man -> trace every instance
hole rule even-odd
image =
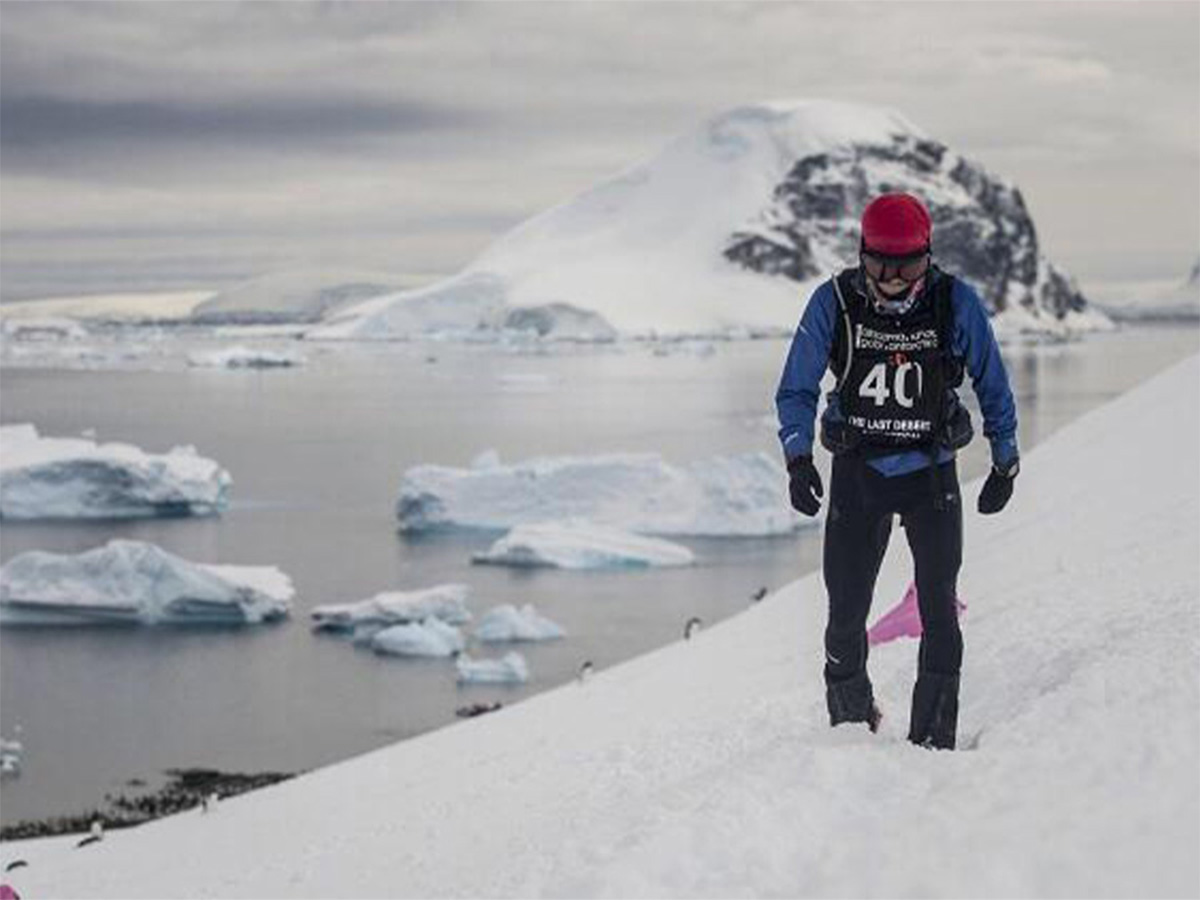
[[[866,624],[876,579],[891,533],[893,515],[899,514],[913,558],[923,632],[911,710],[909,740],[929,748],[955,748],[962,645],[956,610],[956,583],[962,556],[962,514],[954,453],[974,436],[969,415],[956,396],[965,369],[979,400],[993,465],[977,502],[981,514],[999,513],[1009,499],[1018,470],[1015,405],[997,344],[980,298],[970,286],[931,264],[932,220],[921,202],[909,194],[887,193],[872,201],[862,215],[859,263],[819,286],[810,298],[792,342],[776,397],[781,439],[788,466],[792,506],[810,517],[818,512],[824,489],[811,455],[820,381],[828,366],[837,380],[821,420],[821,442],[833,455],[829,511],[826,522],[823,566],[829,606],[824,674],[830,723],[864,722],[875,732],[880,719],[866,667],[868,651]]]

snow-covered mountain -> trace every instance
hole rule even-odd
[[[336,323],[310,330],[311,337],[389,338],[424,330],[427,314],[456,329],[489,328],[502,317],[540,316],[542,334],[554,335],[563,311],[587,311],[624,333],[696,333],[792,330],[811,289],[831,272],[855,260],[860,211],[871,196],[884,190],[907,189],[926,200],[935,219],[935,254],[945,266],[975,282],[993,311],[1020,310],[1022,328],[1053,330],[1090,325],[1086,301],[1069,277],[1039,253],[1036,231],[1018,190],[928,136],[896,111],[839,102],[816,100],[749,105],[726,111],[670,142],[656,156],[529,220],[499,239],[459,274],[420,290],[388,295],[345,310]]]

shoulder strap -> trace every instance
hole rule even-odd
[[[935,325],[937,332],[940,346],[943,350],[943,355],[953,356],[953,300],[954,276],[939,269],[935,269],[936,276],[932,289],[932,297]]]
[[[852,325],[849,311],[842,284],[842,278],[849,270],[831,276],[832,285],[838,304],[838,317],[842,328],[836,328],[830,357],[831,366],[836,378],[835,390],[840,390],[843,382],[850,369],[853,359],[853,348]]]

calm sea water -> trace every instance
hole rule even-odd
[[[787,345],[782,340],[712,344],[716,352],[656,355],[651,348],[563,348],[543,356],[491,348],[425,344],[307,347],[308,366],[278,371],[209,371],[168,364],[153,372],[5,369],[0,417],[4,423],[33,422],[46,435],[71,435],[93,427],[101,440],[121,440],[158,452],[189,442],[231,471],[234,481],[231,506],[221,518],[68,524],[5,523],[0,531],[0,562],[31,548],[76,553],[117,537],[146,540],[198,562],[276,565],[290,575],[297,589],[293,618],[283,625],[238,630],[9,628],[0,634],[0,735],[25,743],[23,774],[0,785],[0,818],[5,822],[88,809],[135,778],[154,782],[167,767],[203,766],[241,772],[303,771],[453,722],[456,706],[478,701],[512,702],[571,679],[584,659],[604,668],[677,639],[693,614],[709,624],[747,607],[758,588],[776,588],[819,566],[820,536],[814,529],[775,539],[683,540],[701,557],[701,566],[680,570],[603,573],[524,571],[470,565],[470,554],[489,545],[495,534],[455,533],[413,538],[397,534],[393,507],[402,472],[419,462],[465,465],[487,448],[511,462],[538,455],[654,451],[673,461],[761,449],[777,455],[772,397]],[[476,614],[500,603],[533,603],[568,632],[566,641],[520,646],[534,675],[522,687],[457,687],[451,661],[384,658],[308,629],[308,611],[318,604],[357,600],[388,589],[413,589],[449,581],[469,583]],[[1196,328],[1134,329],[1072,345],[1011,350],[1006,355],[1017,396],[1025,451],[1064,424],[1200,348]],[[977,439],[959,463],[965,480],[986,471],[986,447]],[[202,339],[166,339],[166,360],[206,344]]]

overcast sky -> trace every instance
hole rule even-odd
[[[407,2],[351,3],[73,3],[0,2],[0,286],[8,298],[88,288],[214,286],[230,279],[305,263],[372,267],[417,274],[453,271],[514,223],[655,152],[666,140],[725,108],[762,99],[824,97],[893,106],[934,137],[1022,187],[1047,254],[1088,285],[1116,278],[1182,277],[1200,251],[1200,3],[814,3]]]

